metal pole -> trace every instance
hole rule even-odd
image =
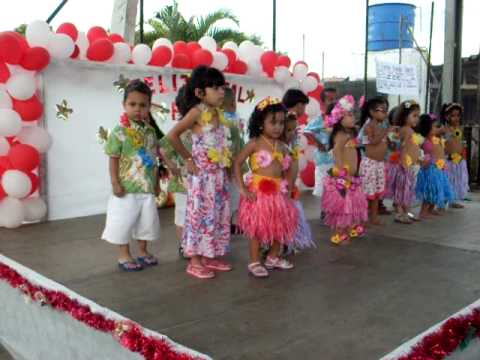
[[[403,28],[403,15],[400,15],[399,30],[399,63],[401,66],[402,62],[402,52],[403,32],[402,34]],[[398,105],[400,105],[401,101],[401,94],[399,94],[398,97]]]
[[[302,34],[302,60],[305,61],[305,34]]]
[[[47,19],[46,22],[49,23],[53,20],[60,11],[68,1],[69,0],[63,0],[52,13]]]
[[[433,31],[434,9],[434,3],[432,0],[431,6],[430,27],[429,42],[427,67],[426,82],[425,104],[424,110],[425,108],[425,112],[429,113],[430,111],[429,101],[430,93],[430,80],[431,60],[432,38]]]
[[[276,51],[276,0],[273,0],[273,32],[272,45],[273,51]]]
[[[364,52],[365,50],[364,59],[364,94],[366,100],[368,97],[368,46],[369,14],[369,0],[366,0],[366,16],[365,37],[365,45]]]
[[[324,76],[325,60],[325,53],[326,52],[322,51],[322,63],[321,78],[323,82]]]
[[[140,43],[143,43],[144,41],[144,1],[142,0],[140,0]]]
[[[479,51],[477,61],[477,91],[476,98],[477,96],[476,112],[476,120],[475,118],[477,125],[480,121],[480,48]],[[480,163],[479,165],[479,172],[480,170]],[[480,181],[480,177],[479,175],[479,179]]]

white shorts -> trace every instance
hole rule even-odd
[[[127,245],[132,238],[138,240],[154,241],[159,239],[160,235],[160,225],[155,198],[153,194],[127,194],[122,197],[111,196],[108,203],[106,222],[105,228],[101,238],[110,243],[118,245]]]
[[[327,175],[328,171],[332,166],[331,164],[327,164],[325,165],[319,165],[315,166],[315,184],[313,192],[313,195],[317,196],[321,198],[323,194],[323,186],[324,179]]]
[[[174,222],[176,226],[180,227],[184,227],[186,214],[187,194],[181,193],[176,193],[174,194],[175,204],[175,209]]]

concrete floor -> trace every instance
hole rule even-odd
[[[171,209],[159,211],[163,227],[163,239],[152,248],[161,260],[160,266],[137,273],[122,273],[116,269],[113,248],[99,239],[104,223],[104,216],[98,216],[26,226],[16,230],[0,230],[0,252],[63,284],[81,294],[185,345],[210,355],[215,359],[321,359],[326,360],[377,359],[428,327],[480,298],[480,283],[477,276],[480,271],[480,223],[478,219],[480,203],[476,200],[467,204],[467,210],[450,210],[443,218],[409,226],[396,224],[388,217],[384,218],[388,226],[372,229],[367,237],[356,241],[350,247],[333,247],[328,243],[329,232],[317,219],[317,203],[313,197],[304,197],[304,203],[318,244],[317,248],[294,256],[295,270],[288,272],[275,272],[269,279],[259,280],[246,276],[247,242],[239,236],[233,240],[231,258],[236,270],[211,281],[200,281],[184,275],[186,262],[178,257]],[[8,355],[0,350],[0,360],[9,359]]]

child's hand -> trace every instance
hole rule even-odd
[[[254,201],[256,200],[256,196],[255,193],[251,192],[248,190],[244,188],[240,190],[241,195],[245,197],[246,199],[250,201]]]
[[[157,183],[156,187],[155,188],[155,196],[157,197],[159,196],[161,191],[160,184],[161,183]]]
[[[118,197],[122,197],[125,195],[125,191],[123,187],[119,182],[114,182],[116,183],[112,183],[112,186],[113,194]]]
[[[195,165],[192,159],[188,159],[186,162],[186,167],[188,172],[193,175],[198,175],[199,171],[198,167]]]

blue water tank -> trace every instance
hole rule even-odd
[[[401,3],[383,3],[369,6],[369,14],[368,18],[369,22],[368,31],[368,51],[380,51],[399,48],[400,40],[400,18],[403,17],[402,37],[401,38],[402,48],[413,48],[413,39],[406,27],[411,27],[413,32],[415,20],[415,6],[411,4]]]

